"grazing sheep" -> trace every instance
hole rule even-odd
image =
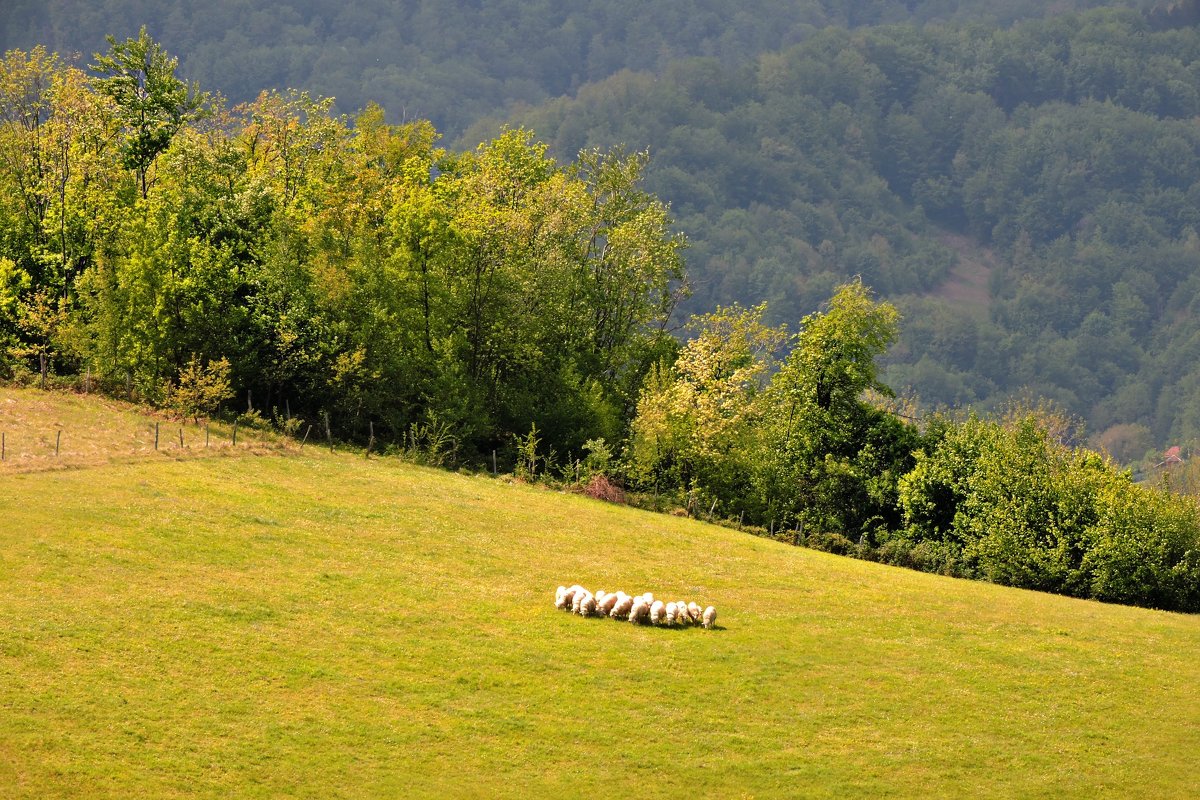
[[[597,594],[597,610],[601,615],[608,616],[621,598],[621,592],[614,594],[605,594],[602,600]]]
[[[564,608],[569,611],[573,611],[576,596],[580,593],[584,591],[583,587],[577,584],[574,584],[567,588],[564,594]]]
[[[694,602],[689,602],[687,606],[689,616],[692,624],[699,624],[702,618],[702,610],[700,606]]]
[[[646,592],[642,597],[644,601],[647,605],[651,605],[655,602],[654,597],[651,592]]]
[[[661,624],[664,616],[665,609],[665,605],[661,600],[657,600],[650,606],[650,623],[656,625]]]
[[[628,618],[636,599],[622,594],[609,612],[609,616],[614,619],[624,619]]]
[[[585,596],[590,595],[589,591],[582,587],[577,587],[577,590],[574,594],[572,602],[572,612],[579,614],[581,604]]]
[[[555,603],[556,608],[561,609],[566,605],[565,597],[567,593],[567,588],[561,585],[557,587]]]
[[[595,592],[595,598],[598,605],[602,603],[607,595],[606,591],[602,589]]]
[[[648,621],[649,616],[650,606],[646,604],[643,598],[635,598],[632,606],[629,612],[628,618],[631,623],[638,624],[643,624]]]
[[[710,629],[714,626],[717,616],[716,609],[712,606],[708,606],[703,613],[703,627],[706,629]]]
[[[587,617],[595,615],[597,611],[597,605],[595,597],[589,593],[587,593],[580,605],[580,616]]]
[[[665,625],[672,626],[676,624],[679,606],[676,602],[671,602],[666,604],[665,615]]]

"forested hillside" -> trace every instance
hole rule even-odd
[[[1200,286],[1200,136],[1193,122],[1200,109],[1200,31],[1193,27],[1167,28],[1136,11],[1098,10],[999,29],[979,26],[889,26],[853,31],[832,28],[746,66],[728,66],[710,58],[675,62],[661,75],[625,72],[515,118],[547,137],[559,154],[616,141],[652,149],[648,186],[668,201],[692,241],[688,260],[695,290],[690,308],[709,309],[720,303],[770,301],[769,319],[793,322],[816,306],[837,283],[855,274],[899,303],[905,314],[902,338],[886,374],[892,387],[912,389],[926,404],[990,404],[1021,390],[1052,398],[1088,421],[1090,431],[1122,458],[1139,458],[1149,447],[1200,437],[1199,323],[1192,309]],[[962,271],[992,292],[967,303],[952,290]],[[480,123],[467,138],[490,129]]]
[[[268,91],[233,107],[177,74],[178,62],[143,29],[125,41],[112,37],[83,69],[40,46],[0,58],[0,337],[3,377],[29,383],[95,386],[197,418],[214,414],[307,436],[313,428],[434,463],[504,466],[524,478],[621,480],[629,488],[733,519],[819,547],[941,572],[1099,599],[1191,610],[1200,608],[1200,513],[1193,499],[1135,485],[1130,474],[1085,448],[1060,412],[1043,404],[1010,406],[1005,416],[929,415],[893,402],[894,375],[929,373],[915,388],[934,398],[954,378],[979,401],[1029,387],[1072,411],[1113,416],[1105,436],[1188,432],[1190,405],[1162,409],[1172,389],[1157,372],[1174,356],[1183,382],[1200,373],[1177,337],[1192,330],[1200,174],[1195,30],[1161,28],[1136,11],[1094,11],[1002,29],[975,27],[829,29],[742,66],[709,59],[674,61],[660,78],[626,71],[530,114],[568,155],[557,158],[526,128],[503,129],[472,148],[443,148],[431,122],[390,123],[373,103],[351,117],[303,91]],[[701,306],[753,299],[692,317],[687,341],[669,335],[686,288],[680,225],[695,230],[694,282]],[[891,379],[876,367],[899,337],[901,313],[867,284],[907,303],[914,333],[896,352]],[[666,142],[650,184],[677,201],[680,223],[644,180],[650,159],[618,142]],[[1138,379],[1160,398],[1156,413],[1118,405]],[[993,249],[970,268],[991,281],[967,308],[968,259]]]
[[[352,114],[374,101],[386,108],[392,123],[425,117],[453,137],[481,115],[515,104],[536,104],[626,69],[660,72],[674,59],[693,56],[714,57],[727,64],[743,63],[760,52],[793,45],[827,26],[852,27],[909,21],[968,20],[1005,24],[1013,20],[1097,5],[1099,0],[1061,0],[1050,7],[1033,0],[747,0],[736,4],[712,0],[616,1],[588,4],[491,0],[483,3],[448,0],[397,3],[384,0],[290,0],[265,4],[238,0],[137,2],[133,0],[8,0],[0,5],[0,50],[41,45],[65,55],[78,51],[86,58],[102,48],[105,33],[125,39],[145,24],[153,37],[180,58],[181,73],[236,102],[252,100],[260,90],[294,88],[336,98],[339,111]]]

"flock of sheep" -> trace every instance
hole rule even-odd
[[[610,594],[600,589],[594,594],[577,584],[570,587],[559,586],[556,591],[555,608],[567,610],[585,617],[594,616],[608,617],[614,619],[626,619],[635,624],[650,624],[666,626],[699,624],[710,630],[716,622],[716,610],[712,605],[703,610],[694,602],[675,601],[666,603],[655,599],[651,593],[635,596],[628,595],[621,591]]]

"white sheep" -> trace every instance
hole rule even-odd
[[[699,624],[702,618],[703,613],[701,607],[694,602],[689,602],[687,606],[688,612],[690,619],[692,625]]]
[[[573,610],[573,605],[575,594],[583,589],[576,584],[563,589],[561,596],[556,597],[556,607],[570,611]],[[559,604],[560,600],[562,604]]]
[[[642,597],[644,601],[648,606],[653,604],[655,602],[653,594],[647,591]]]
[[[607,592],[602,589],[596,592],[594,596],[596,601],[598,605],[602,603],[607,595]]]
[[[683,616],[686,612],[686,607],[680,603],[676,602],[669,602],[666,607],[666,625],[671,626],[683,622]]]
[[[614,619],[623,619],[628,618],[636,599],[622,594],[618,596],[618,600],[610,611],[609,616]]]
[[[597,610],[597,604],[594,596],[589,593],[587,593],[581,603],[579,612],[581,616],[588,617],[596,614]]]
[[[555,608],[562,609],[565,605],[565,601],[564,599],[567,592],[567,588],[561,585],[557,587],[555,599]]]
[[[649,616],[650,606],[646,604],[643,598],[635,598],[629,612],[628,618],[631,623],[638,624],[643,624],[648,620]]]
[[[591,594],[588,590],[582,587],[574,587],[577,589],[573,596],[571,612],[578,614],[580,611],[580,607],[584,597]]]
[[[656,625],[661,624],[664,616],[665,609],[665,605],[661,600],[657,600],[650,606],[650,623]]]
[[[597,594],[597,610],[601,615],[608,616],[621,598],[621,592],[613,594],[605,594],[602,600]]]
[[[710,629],[714,626],[717,616],[716,609],[712,606],[708,606],[703,613],[703,627],[706,629]]]

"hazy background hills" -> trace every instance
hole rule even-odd
[[[649,187],[671,202],[679,225],[691,238],[692,311],[725,303],[770,300],[773,318],[794,324],[848,276],[859,275],[905,311],[903,340],[893,353],[886,377],[896,389],[912,389],[926,404],[995,404],[1022,390],[1050,397],[1087,420],[1089,431],[1124,461],[1200,437],[1200,326],[1194,306],[1200,293],[1200,131],[1200,40],[1189,5],[1003,2],[770,2],[615,2],[577,6],[549,3],[285,3],[74,2],[8,2],[0,12],[0,48],[43,45],[88,61],[109,33],[123,39],[143,24],[180,62],[179,74],[240,103],[264,88],[294,87],[334,97],[344,113],[378,101],[392,120],[431,118],[455,147],[471,147],[506,124],[529,124],[562,158],[591,145],[650,149]]]

